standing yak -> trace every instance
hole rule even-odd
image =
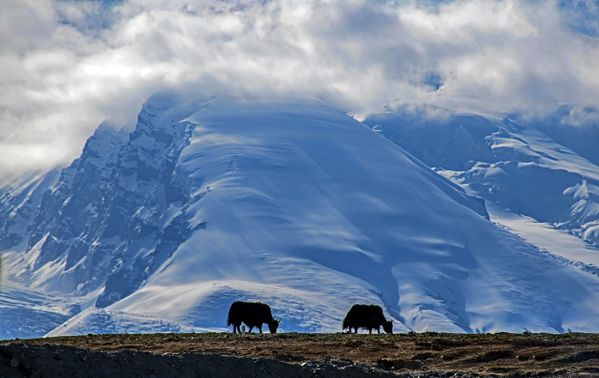
[[[243,321],[249,328],[249,334],[255,326],[258,328],[260,333],[262,333],[262,326],[265,322],[268,325],[270,333],[276,333],[280,321],[273,319],[270,307],[266,304],[258,302],[249,302],[235,301],[230,307],[227,320],[227,326],[234,325],[233,333],[241,332],[240,326]]]
[[[372,329],[376,329],[379,334],[381,325],[386,333],[391,334],[392,332],[392,321],[386,319],[383,314],[382,308],[377,305],[372,305],[356,304],[350,309],[343,321],[343,330],[348,329],[350,333],[354,329],[356,334],[358,332],[358,328],[364,328],[369,330],[369,334],[372,334]]]

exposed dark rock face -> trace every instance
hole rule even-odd
[[[4,188],[0,189],[0,236],[0,250],[4,250],[18,245],[27,241],[31,226],[31,221],[39,206],[45,192],[55,183],[59,176],[60,170],[56,169],[42,175],[33,175],[29,177],[24,177],[22,181],[17,184],[19,188]]]
[[[148,101],[139,115],[136,127],[130,134],[102,124],[87,142],[80,157],[68,167],[43,180],[52,183],[43,185],[36,181],[35,187],[23,191],[23,198],[4,198],[0,192],[0,230],[10,231],[10,236],[1,238],[4,244],[24,243],[26,251],[23,258],[32,262],[19,274],[24,282],[41,270],[54,272],[46,277],[50,288],[65,293],[84,295],[99,288],[104,288],[96,302],[97,307],[105,307],[133,292],[161,265],[190,234],[186,213],[188,198],[186,183],[176,171],[176,164],[184,147],[188,144],[194,125],[182,120],[187,114],[188,109],[173,106],[159,98]],[[24,203],[18,218],[8,216],[19,201]],[[37,197],[24,197],[34,190]],[[12,226],[18,220],[20,227]]]

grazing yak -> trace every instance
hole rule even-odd
[[[270,333],[276,333],[280,321],[273,319],[270,307],[266,304],[258,302],[249,302],[235,301],[230,307],[227,320],[227,326],[234,325],[233,333],[241,332],[240,326],[243,321],[249,328],[249,334],[255,326],[258,328],[260,333],[262,333],[262,326],[265,322],[268,325]]]
[[[377,305],[354,304],[343,321],[343,330],[348,329],[350,333],[354,329],[356,334],[358,332],[358,328],[363,328],[368,329],[370,334],[372,333],[372,329],[376,329],[379,334],[381,325],[386,333],[391,334],[392,332],[392,321],[388,320],[384,317],[382,308]]]

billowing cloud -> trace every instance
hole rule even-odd
[[[367,0],[343,1],[220,1],[166,0],[90,1],[9,0],[0,2],[0,177],[63,164],[78,154],[86,137],[106,118],[119,125],[133,122],[142,102],[159,89],[185,86],[202,95],[229,93],[278,97],[288,95],[319,96],[355,113],[366,113],[386,105],[425,104],[460,110],[490,113],[515,112],[534,114],[553,111],[560,104],[570,104],[574,110],[599,107],[599,41],[591,20],[581,31],[571,27],[580,16],[580,9],[593,3],[579,0],[575,8],[565,8],[563,2],[527,1],[375,1]]]

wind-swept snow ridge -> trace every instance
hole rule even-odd
[[[471,193],[495,204],[506,211],[524,215],[556,228],[566,230],[599,249],[599,168],[596,164],[599,159],[597,138],[599,129],[596,125],[574,126],[563,124],[559,118],[550,118],[540,121],[526,121],[516,117],[493,118],[470,114],[458,114],[447,112],[441,116],[431,116],[421,111],[400,111],[396,113],[381,114],[368,117],[366,123],[434,169],[462,186]]]
[[[135,331],[136,321],[142,331],[223,329],[229,304],[236,299],[261,300],[270,304],[284,331],[337,331],[345,313],[353,303],[379,303],[395,322],[395,330],[482,331],[558,331],[599,329],[599,277],[544,254],[490,221],[480,201],[470,197],[390,141],[340,111],[318,101],[272,102],[225,97],[195,102],[164,93],[149,100],[141,112],[136,129],[125,139],[117,136],[114,145],[119,152],[98,161],[93,153],[98,170],[86,182],[86,161],[92,161],[85,151],[80,159],[64,171],[59,182],[46,196],[33,223],[38,232],[31,240],[29,251],[11,265],[15,271],[27,265],[19,277],[35,281],[41,271],[47,287],[80,295],[99,293],[96,304],[53,330],[51,335],[108,331]],[[57,219],[42,222],[45,204],[63,204],[53,213]],[[79,206],[67,209],[83,193],[90,193],[92,207]],[[78,219],[78,228],[64,226],[69,213]],[[67,181],[69,173],[79,178]]]

